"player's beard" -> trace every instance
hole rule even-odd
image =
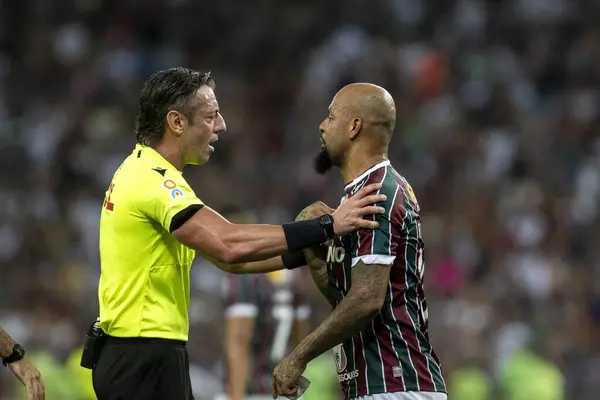
[[[317,173],[323,175],[330,171],[333,166],[333,164],[329,154],[326,148],[321,148],[321,150],[315,158],[314,161],[314,168]]]

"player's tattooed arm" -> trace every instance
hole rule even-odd
[[[335,299],[329,289],[329,284],[326,261],[324,260],[325,256],[321,257],[317,255],[321,249],[305,249],[304,254],[314,282],[321,293],[328,301],[331,305],[335,305]]]
[[[326,214],[332,214],[335,210],[331,208],[321,201],[318,201],[306,207],[297,215],[295,221],[301,221],[316,218]]]
[[[335,299],[332,297],[328,287],[327,265],[325,259],[325,254],[318,255],[322,252],[320,248],[312,248],[303,250],[305,257],[315,284],[319,290],[331,305],[335,304]],[[300,221],[309,219],[333,212],[333,209],[332,209],[322,202],[318,201],[303,209],[294,221]]]
[[[296,221],[301,221],[310,219],[310,213],[312,205],[303,209],[297,216],[295,220]]]
[[[12,353],[14,346],[16,343],[5,331],[0,328],[0,357],[3,358],[7,357]]]
[[[351,282],[351,288],[348,294],[338,305],[323,323],[297,346],[291,356],[303,364],[307,363],[355,334],[365,327],[380,311],[383,305],[388,285],[391,265],[366,265],[361,261],[352,269]]]

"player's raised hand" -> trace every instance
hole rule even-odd
[[[343,235],[362,228],[373,229],[377,229],[379,225],[376,221],[363,219],[367,215],[380,214],[385,212],[384,208],[374,204],[385,201],[388,198],[382,194],[373,194],[383,186],[379,183],[374,183],[366,186],[360,189],[356,194],[349,198],[340,205],[333,214],[334,224],[334,230],[337,235]]]
[[[14,375],[22,382],[26,389],[28,400],[45,400],[45,389],[41,375],[38,369],[26,358],[10,363],[9,366]]]

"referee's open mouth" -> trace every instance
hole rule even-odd
[[[215,149],[214,148],[211,144],[216,142],[217,140],[218,142],[218,136],[214,136],[209,143],[209,145],[208,146],[212,153]]]

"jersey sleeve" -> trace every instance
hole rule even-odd
[[[150,218],[160,223],[167,231],[172,232],[182,225],[182,221],[178,221],[178,217],[188,218],[195,212],[203,207],[203,203],[197,196],[182,176],[170,176],[162,177],[158,172],[155,176],[151,174],[137,189],[142,191],[140,199],[137,203],[138,210]]]
[[[397,193],[400,189],[396,186],[388,187],[385,185],[379,192],[387,195],[387,201],[377,204],[385,208],[385,213],[367,217],[379,222],[379,226],[376,230],[366,229],[361,229],[351,234],[351,240],[350,244],[352,257],[351,266],[353,267],[360,261],[367,265],[379,264],[386,265],[391,265],[395,261],[397,250],[397,245],[400,239],[398,230],[394,223],[396,216],[400,211],[395,203]]]
[[[258,292],[253,282],[252,276],[248,275],[240,275],[228,274],[225,278],[223,289],[223,294],[225,310],[225,316],[229,318],[232,317],[257,317],[259,310],[259,303]]]

